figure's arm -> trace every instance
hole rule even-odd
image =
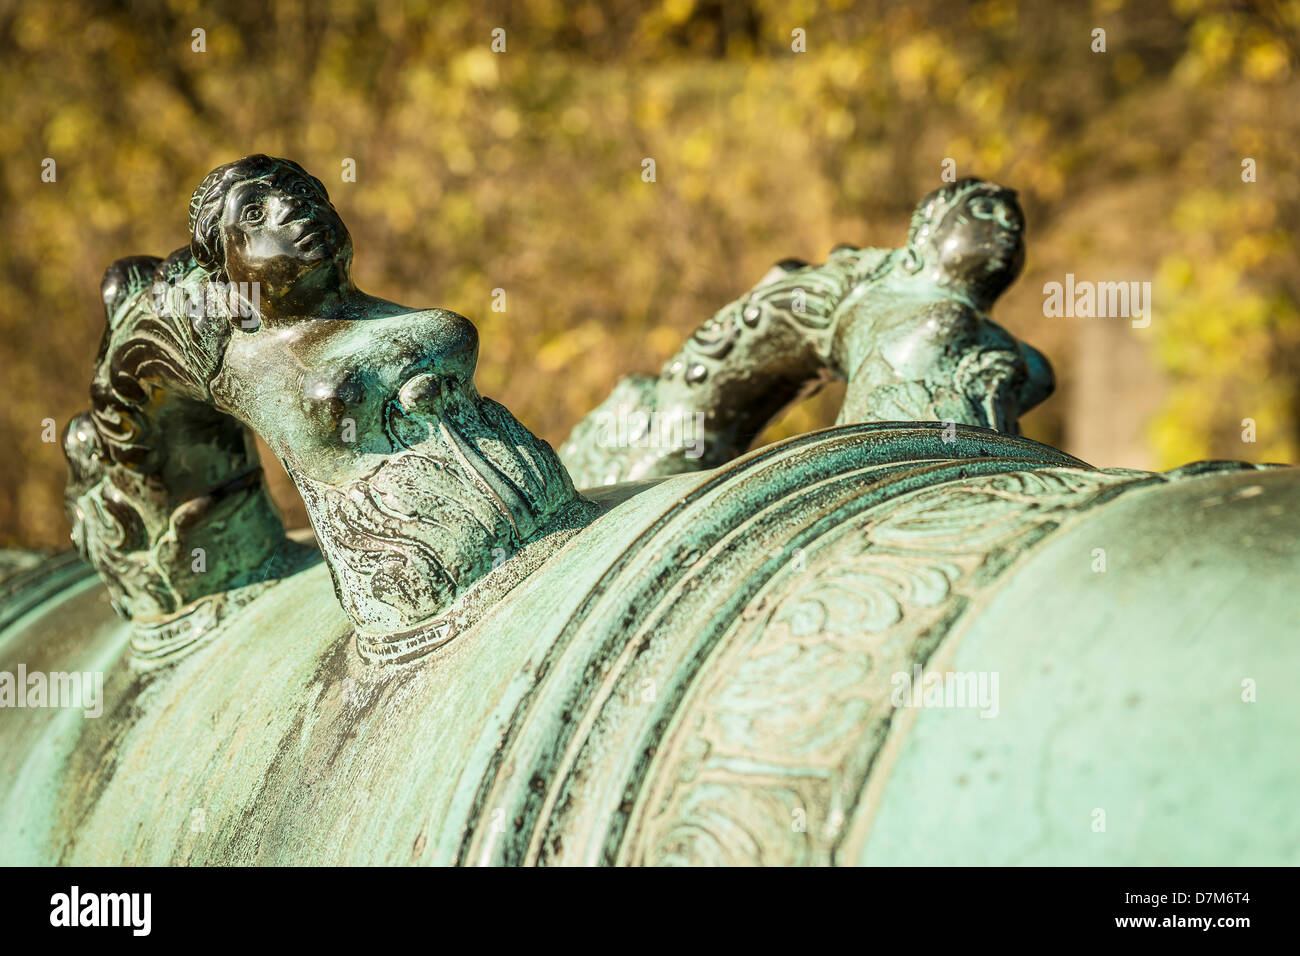
[[[885,253],[840,246],[825,264],[812,266],[794,259],[778,263],[750,292],[724,307],[697,329],[656,378],[637,374],[621,380],[606,401],[579,423],[561,449],[561,456],[580,487],[714,468],[746,452],[761,432],[787,409],[839,375],[830,358],[833,314],[844,297]]]
[[[181,250],[164,260],[139,255],[111,264],[101,286],[106,322],[90,388],[91,410],[72,418],[63,443],[70,474],[66,502],[77,548],[99,572],[120,615],[159,634],[172,626],[183,627],[201,600],[211,597],[220,605],[230,590],[261,581],[299,557],[301,549],[286,538],[280,518],[266,488],[250,431],[208,405],[204,391],[217,356],[207,342],[217,324],[188,314],[194,295],[204,292],[189,250]]]

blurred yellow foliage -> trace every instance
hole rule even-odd
[[[1040,286],[1068,270],[1086,278],[1158,278],[1155,318],[1146,340],[1170,385],[1162,411],[1151,424],[1151,447],[1165,465],[1205,456],[1296,459],[1300,423],[1296,250],[1297,32],[1300,4],[1178,0],[1168,5],[1104,0],[1081,6],[1042,0],[787,3],[774,0],[551,0],[492,5],[470,0],[238,2],[216,6],[192,0],[137,0],[128,6],[0,0],[0,382],[0,437],[9,449],[0,478],[0,544],[54,547],[64,542],[62,453],[41,434],[86,406],[90,368],[103,323],[97,288],[104,267],[125,254],[165,255],[185,242],[189,192],[212,166],[255,151],[293,157],[322,178],[354,235],[358,284],[401,303],[450,307],[474,319],[483,334],[479,385],[555,445],[624,373],[657,371],[691,329],[787,255],[820,261],[835,242],[898,246],[915,200],[938,185],[945,164],[1016,187],[1029,216],[1029,267],[995,317],[1054,359],[1064,393],[1028,418],[1029,435],[1070,447],[1077,327],[1042,317]],[[834,389],[795,411],[769,438],[830,423],[838,396]],[[1119,207],[1123,223],[1103,240],[1075,224]],[[1108,52],[1092,53],[1092,30],[1108,30]],[[1258,444],[1241,443],[1245,418],[1258,422]],[[1116,260],[1132,265],[1132,276],[1097,272]],[[1257,163],[1258,182],[1241,181],[1243,157]],[[506,312],[492,311],[494,289],[506,290]],[[54,183],[41,180],[47,157],[58,169]],[[278,479],[277,494],[292,508],[294,494]],[[496,29],[504,30],[505,52],[492,51]]]

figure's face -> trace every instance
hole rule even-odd
[[[959,205],[947,212],[932,234],[933,257],[942,273],[954,284],[969,288],[978,300],[990,302],[1018,276],[1024,261],[1024,217],[1012,192],[974,192]]]
[[[232,283],[257,281],[264,286],[264,294],[279,295],[293,288],[303,277],[329,263],[340,263],[345,270],[350,259],[351,240],[346,228],[321,189],[307,177],[284,168],[272,176],[237,184],[227,194],[220,225],[224,242],[226,271]]]

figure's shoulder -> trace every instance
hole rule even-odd
[[[448,358],[459,355],[476,357],[479,341],[478,329],[468,318],[454,311],[442,308],[406,309],[399,308],[397,312],[382,317],[382,328],[368,326],[358,331],[368,340],[383,344],[375,349],[376,359],[393,355],[393,350],[408,356],[418,355],[431,359]]]
[[[832,249],[826,264],[834,267],[851,270],[860,281],[877,277],[891,262],[893,255],[897,250],[885,248],[859,247],[841,242]]]
[[[400,307],[395,316],[404,323],[425,327],[438,326],[459,331],[467,329],[471,330],[475,328],[471,320],[459,313],[452,310],[437,307],[404,309]]]
[[[983,320],[981,312],[968,304],[944,297],[918,298],[900,296],[896,300],[880,302],[883,320],[877,323],[884,342],[894,342],[896,348],[905,341],[909,350],[920,343],[929,343],[931,347],[952,348],[965,348],[964,343],[973,342],[981,328]]]
[[[958,321],[967,322],[982,319],[984,314],[972,306],[959,300],[943,297],[936,297],[918,300],[917,313],[929,319],[939,322],[947,322]]]

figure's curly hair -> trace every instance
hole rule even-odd
[[[224,248],[220,230],[221,215],[229,191],[238,184],[268,178],[286,168],[304,177],[320,190],[322,195],[327,195],[324,185],[294,161],[260,154],[255,154],[218,167],[207,175],[193,193],[189,207],[190,248],[196,262],[215,280],[226,281]]]
[[[101,288],[107,322],[91,387],[91,413],[104,459],[146,474],[158,474],[167,464],[166,422],[201,422],[206,439],[233,449],[234,457],[239,458],[244,428],[215,411],[209,385],[219,370],[234,325],[225,310],[229,297],[213,292],[212,284],[227,282],[220,218],[228,192],[237,184],[266,178],[286,169],[306,178],[325,194],[324,186],[293,161],[257,154],[215,168],[203,180],[191,197],[189,217],[191,244],[172,253],[165,261],[150,257],[129,257],[110,265]],[[190,314],[193,302],[214,303],[217,314]]]
[[[995,198],[1016,201],[1015,191],[989,181],[973,177],[967,177],[939,188],[926,195],[917,206],[910,221],[908,240],[909,245],[914,245],[925,238],[948,210],[963,203],[970,194],[985,193]]]
[[[925,262],[922,247],[949,210],[962,204],[970,195],[980,193],[1008,202],[1019,209],[1015,191],[992,182],[974,177],[967,177],[953,183],[947,184],[929,193],[918,203],[910,220],[907,242],[902,252],[905,267],[908,272],[918,272]]]

